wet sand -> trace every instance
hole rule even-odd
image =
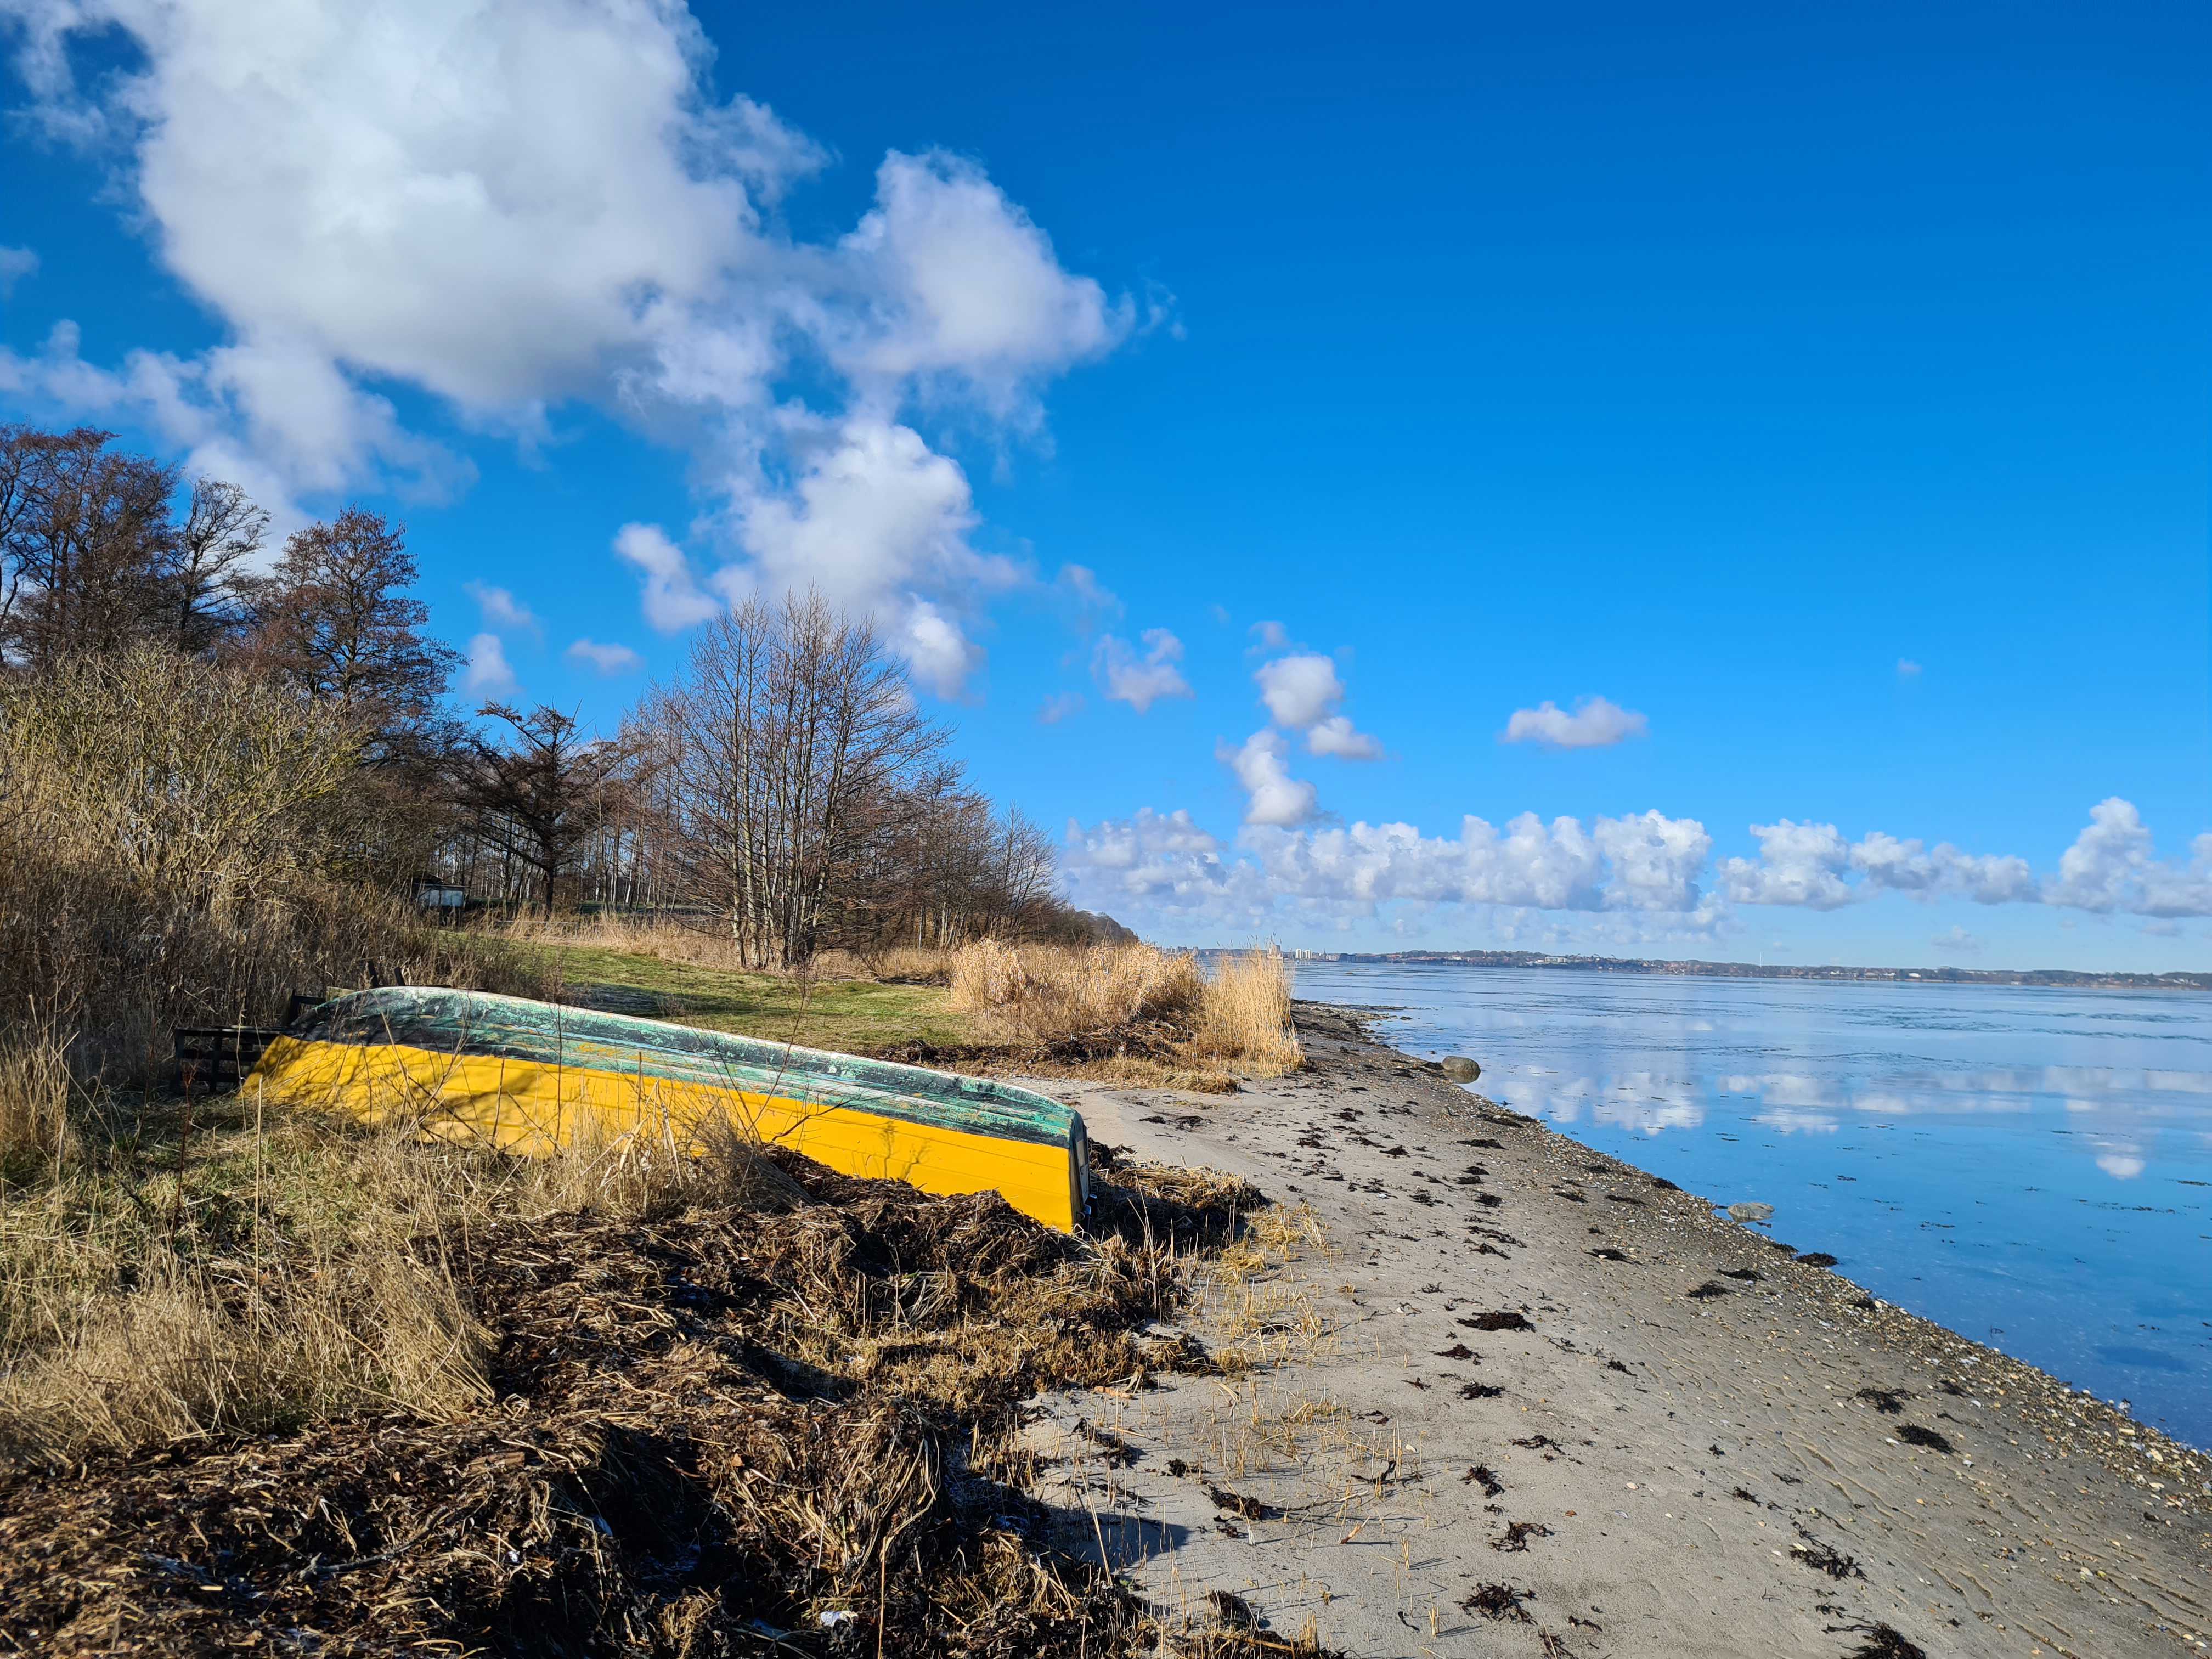
[[[1238,1370],[1046,1400],[1031,1431],[1073,1548],[1103,1549],[1150,1599],[1169,1611],[1258,1621],[1263,1641],[1307,1632],[1351,1655],[1614,1655],[2115,1656],[2212,1653],[2212,1463],[2033,1369],[1874,1299],[1682,1192],[1446,1082],[1435,1067],[1376,1044],[1347,1012],[1300,1004],[1306,1071],[1218,1097],[1054,1080],[1044,1085],[1082,1109],[1094,1139],[1140,1158],[1243,1174],[1276,1201],[1267,1259],[1214,1285],[1188,1328]]]

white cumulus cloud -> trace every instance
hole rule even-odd
[[[2062,856],[2057,874],[2045,891],[2050,903],[2098,913],[2122,912],[2159,918],[2212,916],[2212,833],[2198,835],[2191,844],[2191,858],[2185,866],[2156,860],[2151,834],[2134,804],[2114,796],[2092,808],[2090,823]]]
[[[589,666],[604,675],[613,676],[636,671],[643,665],[643,659],[635,650],[620,644],[599,642],[586,637],[577,639],[568,648],[567,655],[573,660]]]
[[[28,247],[0,246],[0,300],[8,297],[16,283],[35,273],[40,264],[39,255]]]
[[[712,613],[703,592],[815,584],[876,618],[927,682],[952,690],[975,665],[979,603],[1019,572],[971,545],[976,521],[964,472],[920,434],[922,416],[1041,441],[1044,384],[1115,347],[1138,327],[1135,303],[1062,266],[1048,235],[973,162],[938,153],[884,155],[869,207],[845,234],[799,241],[781,228],[775,205],[827,157],[762,104],[712,89],[713,47],[683,0],[400,0],[367,9],[337,0],[0,0],[34,119],[57,137],[100,146],[168,271],[223,324],[222,341],[195,356],[131,351],[115,368],[80,362],[73,328],[31,356],[0,354],[0,390],[63,414],[143,421],[202,471],[234,478],[274,506],[386,482],[447,495],[470,481],[470,464],[404,426],[380,384],[428,393],[466,430],[507,433],[532,447],[556,435],[564,405],[591,404],[696,452],[715,568],[695,581],[647,580],[647,619],[672,629]],[[133,67],[78,83],[79,47],[105,37],[129,51]]]
[[[1304,742],[1309,751],[1316,755],[1363,761],[1380,759],[1384,752],[1381,741],[1371,735],[1357,731],[1348,716],[1336,714],[1318,721],[1307,731]]]
[[[1287,730],[1304,732],[1306,750],[1316,755],[1356,760],[1379,759],[1384,750],[1373,736],[1358,731],[1350,718],[1336,712],[1346,692],[1333,659],[1317,653],[1300,653],[1266,662],[1254,674],[1262,701],[1274,723]]]
[[[623,526],[613,541],[615,553],[637,568],[642,574],[641,606],[646,620],[656,631],[675,633],[708,619],[720,608],[720,601],[700,590],[685,555],[658,526],[632,523]]]
[[[1218,757],[1231,768],[1249,799],[1243,821],[1249,825],[1281,827],[1298,825],[1315,817],[1317,808],[1315,786],[1290,775],[1286,763],[1287,743],[1280,734],[1265,728],[1253,734],[1239,748],[1223,744],[1217,750]]]
[[[1649,722],[1645,714],[1621,708],[1601,696],[1580,699],[1571,714],[1547,699],[1534,708],[1516,709],[1499,740],[1508,743],[1534,742],[1548,747],[1565,749],[1610,746],[1628,738],[1647,736]]]
[[[497,635],[483,631],[471,640],[461,681],[463,691],[472,697],[499,698],[511,696],[517,688],[517,679],[506,657],[502,641]]]
[[[1168,697],[1191,697],[1194,693],[1177,665],[1182,659],[1183,648],[1179,638],[1166,629],[1146,629],[1141,636],[1144,649],[1141,656],[1127,641],[1110,634],[1101,637],[1094,652],[1093,672],[1107,699],[1127,703],[1140,714],[1146,713],[1155,702]]]
[[[540,630],[539,621],[527,605],[517,600],[509,589],[471,580],[465,584],[465,589],[477,604],[487,628],[508,631],[535,633]]]
[[[1277,725],[1300,731],[1314,725],[1333,711],[1345,694],[1333,659],[1316,653],[1299,653],[1265,663],[1255,674],[1262,701]]]

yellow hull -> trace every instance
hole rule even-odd
[[[902,1180],[925,1192],[945,1196],[996,1190],[1016,1209],[1049,1226],[1072,1232],[1077,1223],[1066,1147],[981,1134],[781,1094],[673,1080],[652,1074],[423,1048],[395,1042],[370,1044],[280,1037],[272,1042],[253,1073],[270,1098],[347,1114],[371,1122],[412,1121],[440,1138],[538,1157],[578,1142],[605,1144],[630,1135],[648,1135],[696,1152],[701,1124],[724,1116],[743,1134],[764,1144],[786,1146],[845,1175]]]

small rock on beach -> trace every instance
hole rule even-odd
[[[1763,1221],[1771,1218],[1774,1212],[1774,1206],[1762,1202],[1740,1202],[1729,1205],[1727,1212],[1731,1218],[1742,1223]]]
[[[1470,1083],[1479,1080],[1481,1072],[1480,1065],[1470,1058],[1453,1054],[1443,1059],[1441,1063],[1441,1069],[1447,1079],[1456,1083]]]

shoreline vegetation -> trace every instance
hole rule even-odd
[[[1280,1224],[1249,1183],[1097,1152],[1092,1217],[1079,1238],[1040,1229],[991,1194],[951,1200],[836,1176],[723,1126],[701,1159],[635,1134],[532,1161],[275,1108],[248,1090],[215,1098],[72,1077],[60,1042],[18,1040],[0,1059],[0,1631],[12,1645],[64,1652],[210,1652],[311,1632],[331,1651],[380,1652],[425,1642],[507,1650],[853,1653],[1224,1655],[1255,1650],[1212,1617],[1164,1619],[1052,1534],[1019,1434],[1027,1401],[1042,1389],[1139,1386],[1165,1367],[1227,1375],[1247,1360],[1158,1332],[1190,1303],[1263,1264]],[[393,934],[413,971],[475,961],[532,994],[838,1047],[1210,1090],[1297,1066],[1286,963],[1268,951],[1212,965],[1142,945],[1005,945],[817,958],[804,973],[745,969],[726,938],[609,917]]]
[[[1325,963],[1455,966],[1846,982],[1861,981],[2090,988],[2212,990],[2212,974],[2177,970],[2160,974],[2053,969],[1978,969],[1953,967],[1889,968],[1832,964],[1777,964],[1681,959],[1645,959],[1507,951],[1418,951],[1388,952],[1333,952],[1303,951],[1294,953],[1297,960]]]

